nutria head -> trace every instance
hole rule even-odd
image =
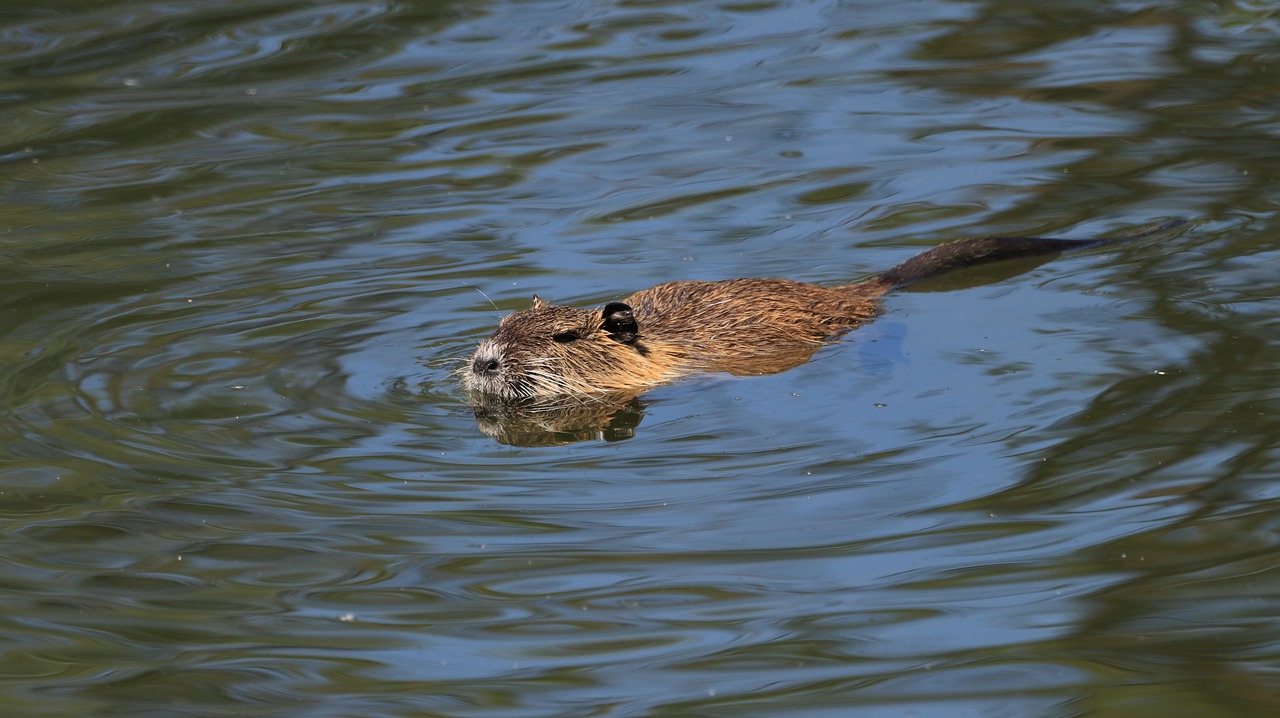
[[[546,303],[536,296],[529,309],[506,316],[495,332],[480,344],[461,373],[465,387],[472,393],[513,400],[566,396],[578,396],[629,390],[655,383],[654,370],[647,359],[651,351],[643,341],[630,305],[619,302],[610,303],[599,309],[582,309]]]

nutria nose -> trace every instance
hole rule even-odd
[[[477,357],[472,364],[472,372],[478,375],[489,375],[496,374],[500,367],[499,361],[495,358]]]

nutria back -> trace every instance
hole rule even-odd
[[[1028,237],[987,237],[944,244],[859,283],[830,287],[783,279],[733,279],[718,281],[679,281],[660,284],[594,310],[549,304],[536,297],[531,308],[506,316],[489,339],[482,341],[460,374],[468,392],[506,400],[541,399],[552,397],[634,396],[645,389],[697,372],[724,372],[740,375],[776,373],[807,361],[819,347],[875,317],[881,297],[891,291],[958,268],[1003,259],[1060,252],[1145,237],[1182,223],[1179,219],[1138,235],[1120,238],[1072,240]]]

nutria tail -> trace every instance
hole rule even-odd
[[[864,283],[877,285],[887,292],[919,282],[953,270],[993,261],[1057,253],[1124,242],[1149,237],[1185,223],[1183,219],[1175,219],[1135,235],[1113,238],[1067,239],[1032,237],[985,237],[951,242],[922,253],[868,280]]]

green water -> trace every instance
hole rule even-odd
[[[888,717],[1262,716],[1280,710],[1280,488],[1280,315],[1275,177],[1280,174],[1280,13],[1259,2],[414,2],[55,2],[0,10],[0,363],[0,704],[32,716],[831,716]],[[1161,238],[1035,263],[976,269],[889,298],[881,319],[784,375],[700,378],[646,393],[606,435],[541,447],[502,444],[479,428],[450,374],[502,314],[542,298],[595,305],[665,280],[761,276],[848,283],[947,239],[995,232],[1081,237],[1125,232],[1179,215],[1191,223]]]

